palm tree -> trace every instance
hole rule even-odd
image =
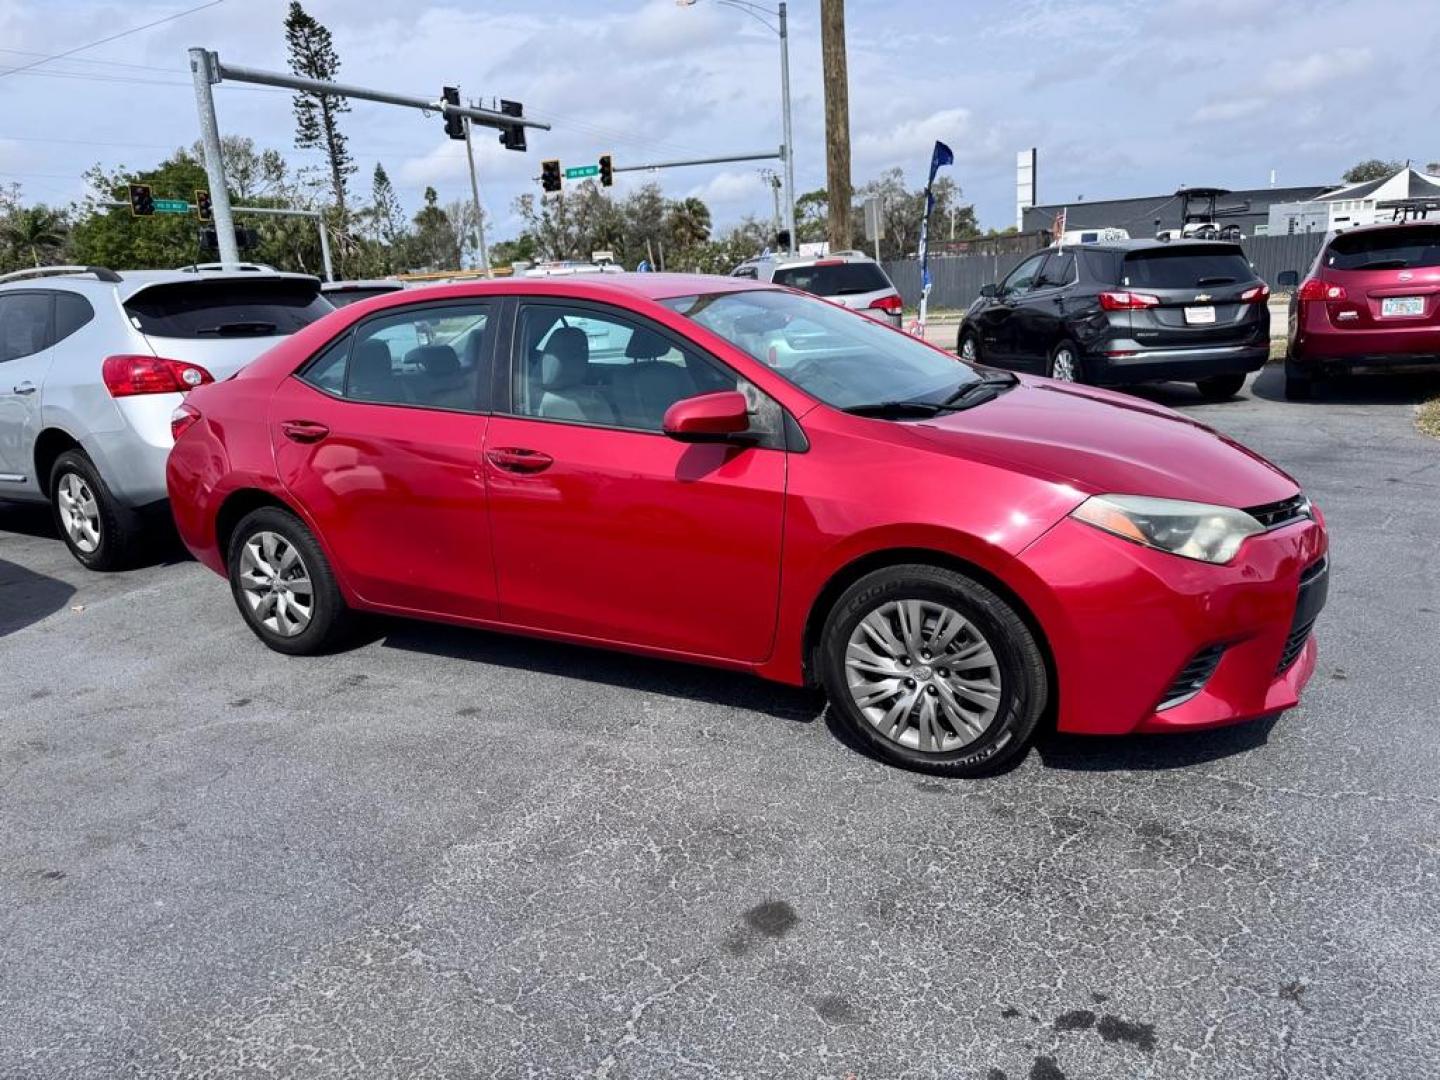
[[[687,250],[702,244],[708,240],[712,223],[709,209],[701,199],[692,196],[669,204],[666,227],[671,242],[678,250]]]
[[[37,206],[14,211],[0,226],[0,240],[18,251],[28,251],[36,267],[42,266],[42,257],[47,257],[63,247],[67,237],[67,226],[61,213],[43,206]]]

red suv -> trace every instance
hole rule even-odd
[[[1253,453],[1166,408],[1104,391],[976,367],[879,323],[807,294],[732,278],[645,274],[482,282],[413,291],[355,303],[301,332],[225,382],[196,388],[176,412],[168,481],[179,532],[201,562],[228,578],[240,614],[263,643],[285,654],[333,648],[355,610],[436,619],[733,668],[791,684],[822,683],[842,721],[887,760],[947,775],[968,775],[1017,755],[1046,717],[1064,730],[1099,733],[1205,728],[1293,707],[1315,664],[1311,628],[1326,596],[1326,537],[1322,520],[1288,476]]]
[[[1290,304],[1285,393],[1290,400],[1309,399],[1316,384],[1335,372],[1365,368],[1392,368],[1440,364],[1440,223],[1411,222],[1356,228],[1329,236],[1304,282],[1292,270],[1279,275],[1278,285],[1295,289]]]

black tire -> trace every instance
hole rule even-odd
[[[57,458],[51,470],[48,487],[56,528],[72,555],[84,566],[95,571],[113,571],[128,568],[136,562],[144,532],[143,523],[138,512],[117,500],[88,456],[82,450],[67,450]],[[94,513],[85,515],[88,520],[88,531],[76,534],[67,523],[67,515],[73,515],[73,490],[88,494],[87,507],[93,499]]]
[[[355,621],[343,598],[329,563],[314,536],[293,513],[274,507],[264,507],[244,516],[232,534],[227,555],[228,575],[235,604],[252,632],[270,649],[289,655],[314,655],[326,653],[347,642]],[[297,632],[287,633],[281,630],[281,620],[293,619],[302,608],[293,599],[304,595],[279,589],[287,599],[276,598],[268,609],[258,611],[251,599],[257,594],[245,584],[245,547],[254,538],[261,538],[263,533],[280,537],[298,555],[300,575],[288,570],[292,581],[302,577],[309,582],[310,594],[308,621]],[[277,605],[283,609],[280,615],[266,616],[263,611],[275,611]],[[277,626],[267,625],[267,617],[276,620]]]
[[[1246,377],[1243,373],[1217,376],[1198,380],[1196,384],[1198,391],[1209,401],[1221,401],[1228,400],[1236,396],[1244,386]]]
[[[1300,369],[1291,361],[1287,359],[1285,365],[1284,397],[1287,401],[1310,401],[1314,395],[1314,381],[1310,374]]]
[[[1085,383],[1084,365],[1079,348],[1072,340],[1064,339],[1054,345],[1047,357],[1045,373],[1047,377],[1061,381],[1080,383]],[[1063,359],[1068,353],[1070,377],[1066,377]]]
[[[1044,713],[1049,695],[1049,680],[1042,652],[1025,622],[1005,600],[983,585],[962,573],[929,565],[899,565],[872,572],[849,587],[829,612],[819,644],[818,669],[835,715],[851,735],[885,761],[912,770],[953,777],[970,777],[989,774],[1025,752]],[[963,616],[989,647],[999,679],[998,705],[984,729],[956,749],[910,747],[880,731],[856,702],[849,685],[846,663],[851,638],[863,620],[894,602],[911,600],[942,605]],[[907,728],[922,702],[915,689],[914,706],[902,714]],[[922,682],[945,675],[937,666],[930,675],[907,665]],[[923,690],[934,695],[935,688],[926,684]],[[916,719],[917,739],[921,724]]]
[[[979,364],[984,363],[979,336],[974,331],[966,329],[961,331],[957,339],[957,356],[969,363]],[[972,348],[972,356],[966,357],[966,346],[968,342]]]

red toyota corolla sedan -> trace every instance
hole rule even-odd
[[[498,281],[406,292],[351,305],[291,337],[228,381],[195,389],[176,413],[168,483],[180,535],[203,563],[229,579],[237,608],[260,639],[280,653],[313,653],[335,646],[355,610],[442,620],[729,667],[792,684],[819,681],[845,724],[889,761],[947,775],[974,775],[1020,753],[1047,716],[1064,731],[1098,733],[1197,729],[1258,717],[1292,707],[1314,667],[1313,623],[1325,599],[1327,539],[1321,516],[1287,475],[1248,450],[1165,408],[1112,393],[975,367],[888,327],[811,296],[736,279],[671,274]]]

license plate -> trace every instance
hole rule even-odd
[[[1419,316],[1424,314],[1424,297],[1390,297],[1382,299],[1382,316],[1389,317]]]
[[[1214,324],[1216,320],[1216,312],[1214,306],[1194,306],[1186,307],[1184,311],[1185,322],[1190,325]]]

